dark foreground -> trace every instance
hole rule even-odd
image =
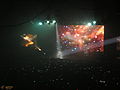
[[[62,59],[64,60],[58,59],[47,59],[43,58],[45,59],[39,59],[31,61],[28,60],[24,61],[19,61],[9,62],[9,64],[5,64],[5,63],[0,65],[0,89],[5,90],[24,90],[22,89],[29,90],[118,90],[120,87],[120,61],[117,59],[105,60],[104,58],[98,58],[94,60],[90,59],[74,60]]]

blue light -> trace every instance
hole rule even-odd
[[[75,51],[77,48],[74,48]]]
[[[64,41],[64,43],[67,43],[67,41]]]
[[[74,51],[74,49],[71,50]]]

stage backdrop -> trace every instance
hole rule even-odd
[[[78,52],[88,53],[97,52],[104,52],[104,25],[90,25],[92,26],[84,25],[59,25],[58,28],[58,33],[60,41],[61,50],[65,56],[66,55],[67,55]]]

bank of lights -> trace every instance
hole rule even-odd
[[[89,26],[96,25],[96,21],[92,21],[92,24],[90,21],[87,25]]]
[[[52,21],[47,20],[46,22],[38,22],[38,26],[39,24],[40,26],[46,23],[47,24],[55,24],[56,22],[56,20],[52,20]]]

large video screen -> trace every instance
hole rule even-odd
[[[96,52],[104,52],[104,25],[90,25],[92,26],[84,25],[61,25],[59,26],[58,27],[58,31],[60,42],[62,52],[63,51],[69,50],[67,51],[71,52],[69,51],[74,52],[77,50],[77,52],[89,53]]]

